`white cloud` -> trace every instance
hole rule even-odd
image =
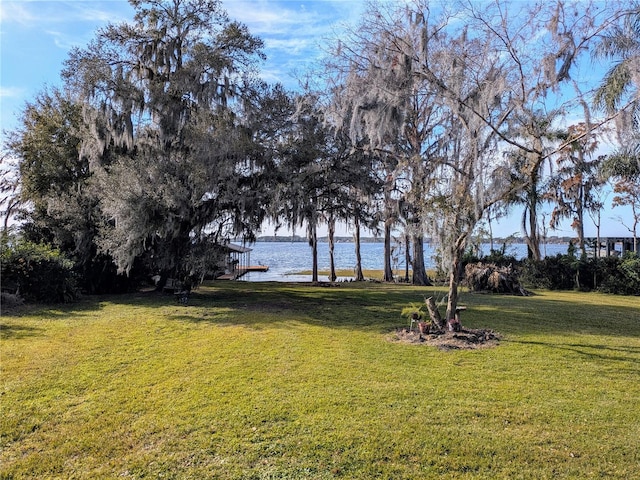
[[[0,98],[14,98],[19,99],[23,98],[26,93],[26,89],[19,87],[10,87],[0,86]]]
[[[231,18],[246,24],[253,34],[263,37],[278,36],[316,38],[329,34],[340,24],[347,22],[352,22],[358,18],[362,9],[363,1],[359,0],[330,1],[324,0],[299,1],[271,0],[252,1],[242,0],[233,0],[223,4]]]
[[[133,13],[133,9],[126,5],[118,5],[119,9],[114,9],[115,4],[125,2],[108,2],[103,9],[94,8],[95,2],[85,2],[82,4],[74,5],[78,19],[89,22],[101,24],[114,23],[119,23],[132,20]]]
[[[74,47],[79,46],[85,45],[86,43],[85,39],[80,37],[75,37],[67,35],[66,33],[52,30],[46,30],[46,34],[52,37],[55,45],[59,48],[65,50],[69,50]]]
[[[248,25],[252,33],[259,36],[281,35],[290,34],[292,26],[298,31],[319,21],[319,18],[314,18],[312,14],[305,9],[295,9],[289,8],[289,3],[284,4],[281,2],[263,0],[258,2],[251,1],[237,0],[225,3],[224,5],[231,19],[237,20]]]
[[[308,50],[308,49],[317,47],[315,41],[316,40],[300,38],[284,38],[280,39],[274,38],[265,39],[265,48],[268,50],[277,50],[284,51],[292,55],[297,55]]]
[[[133,10],[125,0],[109,1],[91,1],[87,0],[75,1],[22,1],[6,0],[0,3],[0,20],[3,24],[16,23],[24,27],[39,28],[44,25],[50,26],[55,25],[74,25],[79,22],[98,25],[105,25],[109,22],[116,23],[131,19]]]
[[[29,25],[34,23],[37,19],[33,12],[31,7],[27,7],[28,3],[17,2],[13,1],[5,1],[0,3],[0,21],[2,24],[13,23],[17,23],[23,25]]]
[[[262,66],[261,77],[268,82],[278,81],[292,88],[296,88],[298,83],[296,79],[313,62],[324,55],[321,45],[324,41],[337,35],[346,23],[353,24],[359,19],[364,5],[365,0],[228,0],[222,4],[231,19],[244,23],[252,34],[261,38],[264,42],[264,51],[267,56],[267,62]]]

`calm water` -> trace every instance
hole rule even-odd
[[[270,266],[268,272],[253,272],[244,276],[242,280],[251,281],[311,281],[311,275],[295,275],[296,272],[312,270],[312,249],[306,242],[258,242],[251,246],[250,265],[265,265]],[[383,270],[384,248],[383,243],[363,243],[361,246],[362,264],[363,269]],[[337,243],[334,252],[336,269],[354,269],[356,264],[355,255],[355,248],[353,243]],[[318,259],[319,269],[327,271],[329,267],[329,243],[320,243],[318,249]],[[397,247],[393,250],[392,263],[392,269],[404,269],[404,250]],[[522,244],[515,244],[507,247],[506,253],[520,259],[526,257],[526,246]],[[549,256],[567,252],[567,244],[547,244],[545,253]],[[425,248],[425,263],[427,268],[433,268],[435,264],[432,258],[433,250],[426,243]],[[483,252],[488,253],[490,249],[488,244],[483,246]],[[326,281],[327,277],[320,276],[320,281]],[[545,246],[540,247],[544,255]]]

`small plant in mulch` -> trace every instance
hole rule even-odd
[[[462,327],[459,332],[446,332],[440,331],[423,334],[416,329],[410,330],[406,327],[399,327],[394,330],[389,338],[391,341],[409,344],[418,344],[436,347],[442,350],[477,349],[494,347],[498,345],[502,335],[492,330],[486,329],[474,329]]]
[[[412,330],[414,329],[414,324],[417,329],[418,324],[423,320],[425,314],[424,309],[424,305],[416,303],[412,303],[408,306],[403,308],[401,312],[401,316],[407,318],[409,322],[409,329]]]
[[[412,304],[402,309],[401,316],[409,318],[409,326],[396,328],[390,338],[393,341],[410,344],[422,344],[436,347],[442,350],[469,349],[487,348],[497,346],[501,337],[498,333],[488,329],[477,329],[465,328],[460,321],[459,314],[448,322],[448,329],[437,327],[443,324],[442,320],[432,301],[429,310],[430,321],[423,320],[425,313],[421,304]],[[428,307],[430,299],[426,299],[424,306]],[[466,308],[462,306],[461,311]]]
[[[430,322],[426,322],[420,321],[417,326],[418,326],[418,330],[421,335],[425,335],[431,332],[431,324]]]

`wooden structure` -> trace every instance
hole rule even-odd
[[[628,252],[635,252],[636,254],[640,254],[640,246],[635,242],[633,237],[601,237],[599,246],[598,244],[598,239],[594,237],[585,237],[585,242],[592,251],[595,256],[603,257],[616,256],[621,256]]]
[[[223,246],[226,251],[224,269],[224,273],[216,277],[216,279],[223,280],[235,280],[250,272],[254,271],[256,272],[260,271],[264,272],[268,270],[268,266],[259,265],[255,266],[250,266],[250,256],[251,248],[234,244],[228,244]]]

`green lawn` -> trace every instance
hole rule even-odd
[[[50,478],[301,479],[352,478],[481,479],[636,478],[640,469],[640,298],[597,294],[542,292],[527,298],[463,294],[465,326],[493,328],[504,336],[498,348],[470,351],[448,351],[387,341],[390,330],[406,322],[400,315],[401,307],[443,290],[369,283],[322,287],[295,284],[220,282],[196,290],[188,306],[174,305],[172,297],[146,294],[84,299],[79,305],[27,308],[18,315],[1,317],[1,429],[0,478]]]

